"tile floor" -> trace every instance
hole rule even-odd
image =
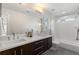
[[[74,52],[64,48],[62,48],[56,45],[53,45],[50,49],[43,53],[42,55],[79,55],[78,53]]]

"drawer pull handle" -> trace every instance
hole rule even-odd
[[[16,55],[16,49],[14,52],[14,55]]]
[[[43,46],[36,48],[35,51],[40,49],[41,48],[45,47]]]
[[[40,41],[38,42],[34,43],[37,44],[44,42],[42,41]]]
[[[36,55],[39,55],[45,51],[43,50]]]
[[[21,56],[22,54],[22,47],[21,49]]]

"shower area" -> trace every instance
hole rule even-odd
[[[55,22],[55,39],[54,40],[58,41],[61,47],[62,46],[63,47],[71,50],[79,53],[79,14],[71,14],[73,15],[69,15],[58,18]]]

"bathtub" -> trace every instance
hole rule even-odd
[[[60,47],[70,50],[79,54],[79,41],[75,40],[71,41],[67,40],[62,40],[56,41],[58,40],[54,41],[53,42],[53,43],[58,44]]]

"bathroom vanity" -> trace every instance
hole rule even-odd
[[[8,46],[8,48],[3,48],[2,51],[0,51],[0,55],[38,55],[41,54],[47,50],[52,46],[52,36],[44,37],[43,38],[39,38],[39,39],[36,38],[36,39],[34,38],[32,39],[32,38],[29,38],[29,41],[27,42],[27,40],[18,44],[17,43],[14,46],[12,45],[12,46]],[[34,39],[35,39],[35,40]],[[7,46],[6,46],[7,47]],[[13,47],[12,46],[13,46]]]

